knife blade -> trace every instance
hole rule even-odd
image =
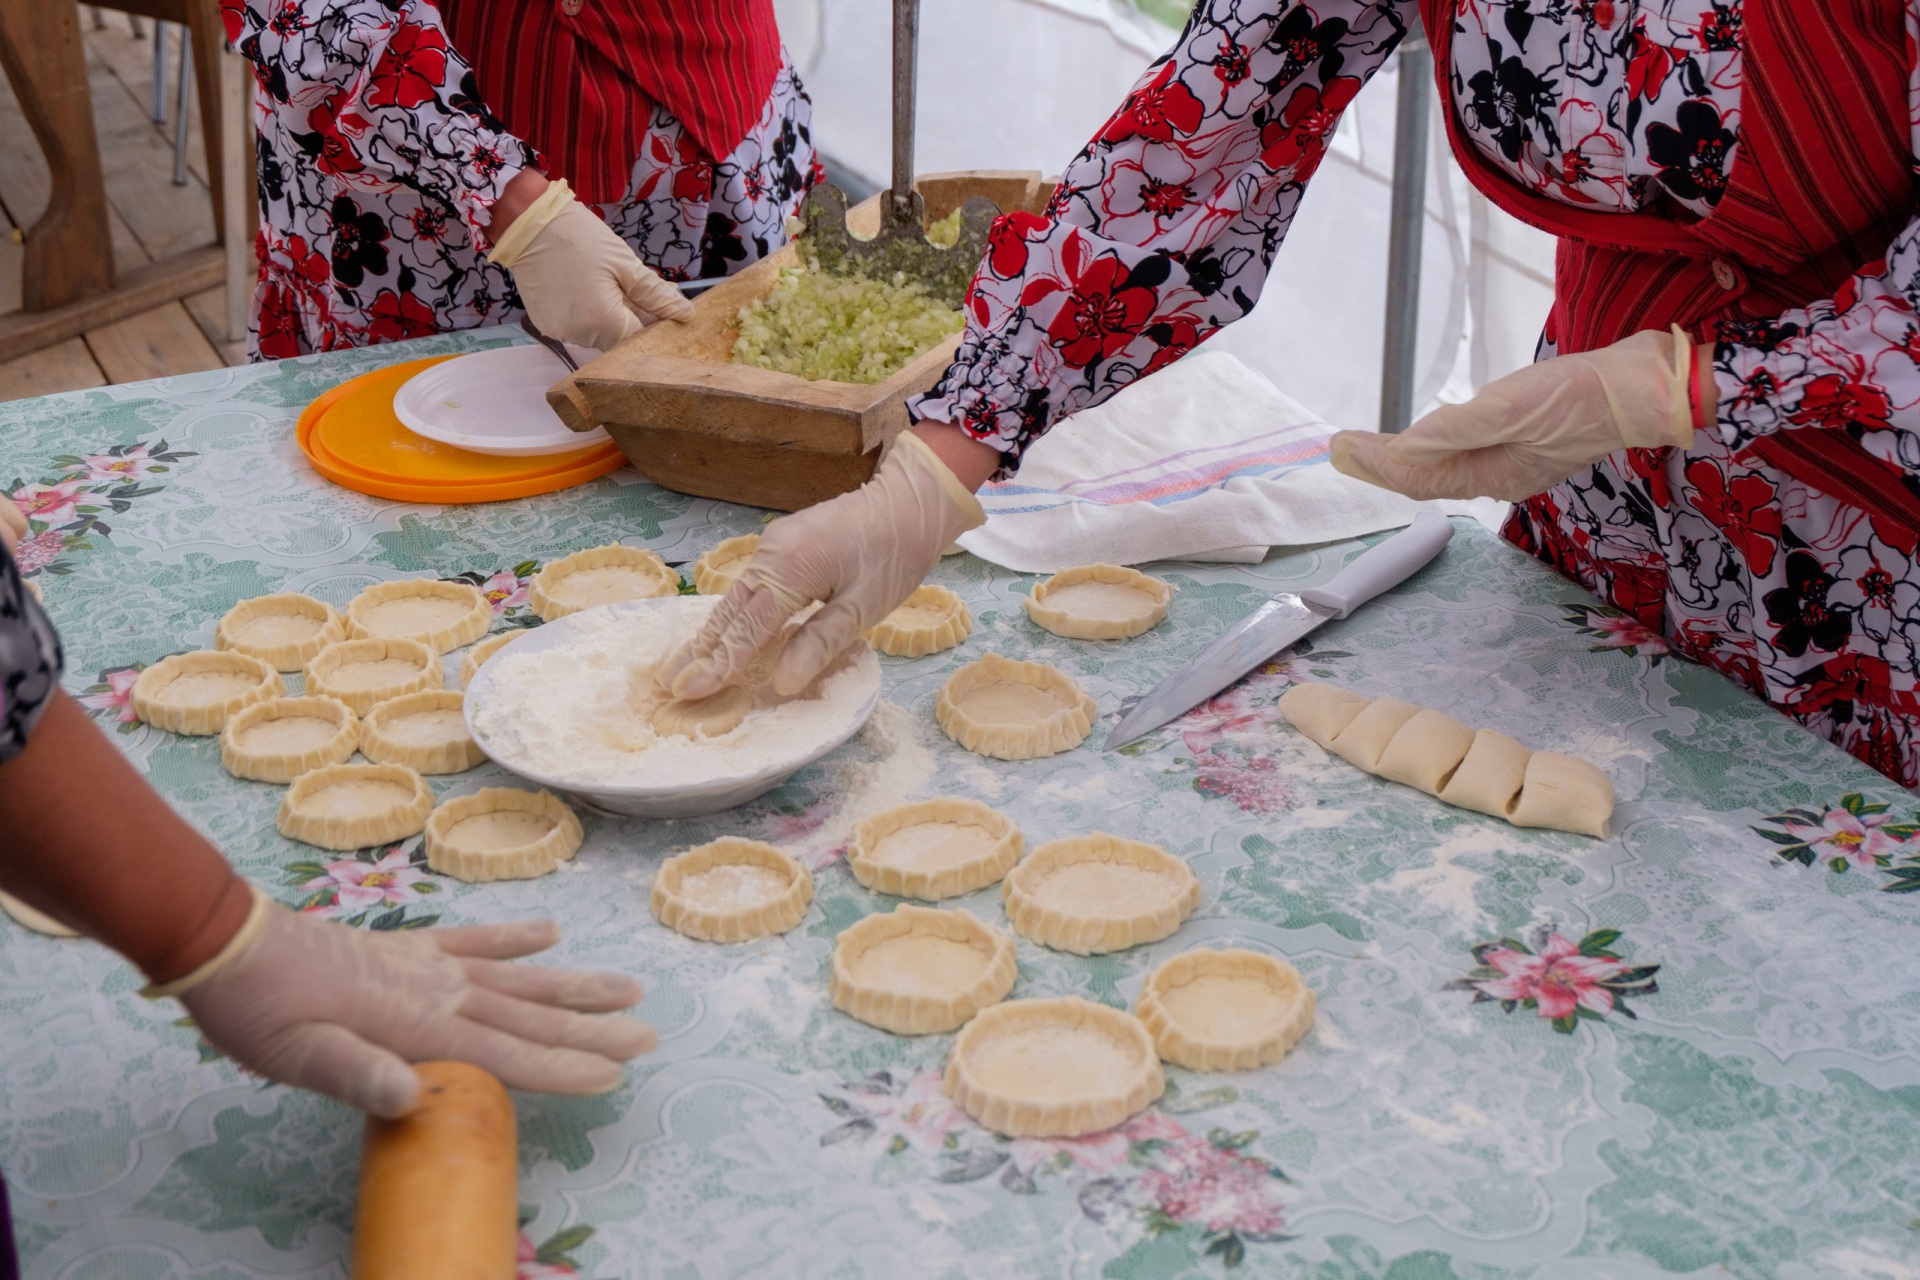
[[[1430,508],[1423,508],[1408,527],[1358,556],[1327,583],[1295,593],[1278,593],[1230,628],[1135,705],[1107,737],[1102,750],[1114,750],[1139,739],[1223,691],[1272,656],[1293,645],[1326,622],[1345,618],[1356,608],[1403,581],[1429,563],[1450,540],[1453,530],[1449,519]]]

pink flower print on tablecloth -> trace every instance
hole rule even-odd
[[[15,549],[13,553],[17,569],[23,577],[32,575],[52,564],[66,548],[66,537],[56,530],[48,530],[22,540]]]
[[[124,731],[138,725],[139,720],[131,704],[131,691],[145,665],[135,665],[101,671],[99,681],[76,696],[81,705],[97,713],[112,713],[116,722]]]
[[[168,468],[161,459],[154,457],[146,444],[130,446],[122,453],[103,453],[82,455],[77,462],[67,464],[63,470],[69,473],[82,472],[80,480],[89,484],[116,483],[136,480],[152,474],[166,472]]]
[[[595,1227],[581,1224],[561,1230],[537,1246],[524,1231],[519,1234],[517,1243],[515,1280],[572,1280],[579,1275],[579,1264],[571,1254],[595,1234]]]
[[[1198,771],[1193,783],[1194,790],[1205,796],[1229,800],[1244,812],[1262,816],[1281,814],[1295,806],[1296,790],[1292,781],[1271,756],[1246,754],[1214,748],[1202,754],[1195,761]]]
[[[1670,652],[1670,644],[1663,636],[1645,626],[1634,617],[1610,606],[1584,605],[1567,607],[1564,618],[1581,633],[1595,639],[1590,651],[1621,650],[1637,653],[1656,663]]]
[[[366,851],[355,857],[328,862],[299,861],[286,868],[288,878],[304,896],[297,906],[301,912],[384,930],[419,927],[432,923],[437,917],[406,918],[406,909],[424,896],[440,890],[424,869],[424,851],[397,845],[380,852]]]
[[[1141,1184],[1156,1215],[1171,1224],[1196,1226],[1218,1238],[1273,1239],[1281,1235],[1285,1224],[1283,1207],[1276,1194],[1276,1172],[1266,1161],[1243,1154],[1235,1144],[1237,1136],[1217,1131],[1204,1138],[1185,1133],[1179,1140],[1159,1142],[1151,1151],[1151,1164],[1141,1173]]]
[[[1848,793],[1836,804],[1813,808],[1794,808],[1768,818],[1772,826],[1755,826],[1752,830],[1772,843],[1779,858],[1811,867],[1819,859],[1835,872],[1844,872],[1853,867],[1888,870],[1895,878],[1881,887],[1890,892],[1911,892],[1920,888],[1920,814],[1903,822],[1896,820],[1889,803],[1868,801],[1862,793]],[[1893,861],[1903,854],[1907,865],[1895,869]]]
[[[1197,756],[1207,751],[1231,735],[1257,732],[1266,718],[1259,709],[1247,705],[1248,698],[1245,686],[1238,686],[1202,704],[1175,722],[1187,748]]]
[[[70,523],[77,519],[79,500],[88,493],[84,479],[72,479],[52,484],[30,483],[23,485],[11,495],[16,506],[28,519],[47,529]]]
[[[508,610],[526,604],[531,579],[519,577],[509,570],[493,573],[480,584],[480,590],[491,605],[496,618],[505,614]]]
[[[1475,1003],[1498,1001],[1508,1013],[1523,1005],[1551,1021],[1556,1031],[1571,1034],[1578,1019],[1601,1019],[1614,1011],[1635,1018],[1626,997],[1650,995],[1659,990],[1654,979],[1659,965],[1632,966],[1611,948],[1622,935],[1618,929],[1597,929],[1576,942],[1545,926],[1534,930],[1526,943],[1511,939],[1479,944],[1471,952],[1480,965],[1465,977],[1446,984],[1448,988],[1473,991]]]

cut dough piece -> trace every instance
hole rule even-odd
[[[1069,676],[1050,665],[1009,660],[994,652],[957,670],[942,687],[936,705],[936,717],[943,730],[962,747],[979,754],[1007,760],[1020,760],[1056,754],[1077,747],[1089,734],[1097,710],[1094,703]]]
[[[0,891],[0,909],[19,924],[30,931],[56,938],[76,938],[83,936],[77,931],[11,895]],[[28,582],[29,588],[35,584]]]
[[[571,859],[585,838],[581,824],[567,804],[546,790],[532,791],[508,787],[491,787],[448,800],[438,806],[426,821],[424,845],[430,869],[466,882],[535,878],[553,872],[559,863]]]
[[[242,600],[224,615],[215,629],[215,647],[261,659],[282,673],[298,672],[324,646],[346,638],[345,624],[333,606],[301,593],[282,593]]]
[[[1524,745],[1495,731],[1483,729],[1477,732],[1467,753],[1437,796],[1445,802],[1505,819],[1509,818],[1524,782],[1529,751]]]
[[[615,544],[577,552],[548,564],[533,578],[529,592],[529,607],[545,622],[592,607],[634,599],[677,595],[681,585],[680,577],[653,552]]]
[[[361,592],[347,607],[346,618],[350,635],[356,639],[408,639],[420,641],[440,655],[469,644],[486,634],[493,622],[493,608],[482,592],[470,584],[429,579],[408,579],[377,584]]]
[[[403,765],[427,776],[461,773],[486,761],[486,756],[468,732],[463,715],[464,693],[446,690],[429,690],[388,700],[373,707],[362,721],[360,751],[367,759],[378,763]]]
[[[1016,932],[1044,946],[1083,955],[1117,951],[1170,936],[1199,903],[1202,889],[1187,863],[1158,847],[1101,833],[1053,841],[1041,846],[1007,875],[1002,885],[1006,916]]]
[[[1124,566],[1094,564],[1066,569],[1035,585],[1023,604],[1030,618],[1043,629],[1066,638],[1105,640],[1133,638],[1151,629],[1166,616],[1173,588],[1168,583]]]
[[[691,738],[711,738],[721,736],[736,728],[755,707],[754,694],[736,684],[701,700],[667,700],[657,705],[651,713],[651,723],[658,733]]]
[[[813,897],[812,877],[802,865],[771,844],[735,837],[725,837],[665,860],[655,876],[650,901],[652,912],[663,924],[689,937],[712,942],[735,942],[785,933],[800,924]]]
[[[1390,698],[1380,698],[1370,702],[1333,740],[1329,749],[1363,770],[1375,772],[1381,756],[1393,738],[1421,709],[1413,704]]]
[[[698,593],[706,595],[724,595],[745,568],[760,543],[760,534],[750,534],[724,540],[703,554],[696,560],[693,570],[693,578]]]
[[[890,809],[858,823],[847,852],[848,865],[858,883],[877,892],[932,901],[969,893],[1001,881],[1018,860],[1025,846],[1021,832],[1009,817],[978,802],[954,798],[939,798]]]
[[[867,638],[875,649],[890,656],[909,658],[924,657],[956,647],[970,634],[973,623],[971,615],[960,597],[948,589],[933,585],[923,585],[915,590],[908,599],[867,632]]]
[[[1592,763],[1558,753],[1541,751],[1530,755],[1518,801],[1507,816],[1516,826],[1553,828],[1605,838],[1615,798],[1611,780]]]
[[[435,650],[417,640],[388,638],[341,641],[324,648],[305,667],[306,693],[334,697],[344,702],[358,715],[364,716],[378,703],[412,693],[441,688],[445,677]]]
[[[527,634],[527,628],[514,628],[485,638],[474,644],[463,657],[460,673],[462,687],[470,685],[481,666],[510,642]]]
[[[1318,745],[1330,749],[1333,741],[1371,701],[1366,696],[1353,691],[1322,683],[1302,683],[1289,688],[1276,703],[1277,708],[1292,725]]]
[[[839,934],[832,957],[829,990],[835,1007],[864,1022],[899,1035],[920,1035],[955,1030],[984,1008],[1003,1000],[1018,977],[1013,941],[964,910],[944,911],[904,904],[891,913],[867,916]]]
[[[132,708],[142,721],[175,734],[202,736],[218,734],[230,716],[248,706],[285,692],[279,675],[267,662],[238,652],[205,650],[169,656],[140,672],[129,695]]]
[[[1134,1011],[1151,1033],[1162,1060],[1196,1071],[1238,1071],[1278,1062],[1312,1025],[1317,997],[1290,963],[1251,950],[1199,950],[1184,952],[1158,967],[1145,981]]]
[[[359,744],[359,724],[351,708],[336,698],[317,696],[272,698],[249,706],[229,718],[221,733],[222,766],[235,777],[283,785],[314,769],[347,762]]]
[[[1419,709],[1392,737],[1372,770],[1381,777],[1437,795],[1467,754],[1475,735],[1472,729],[1444,713],[1431,709]]]
[[[1009,1001],[984,1010],[961,1030],[950,1053],[944,1081],[947,1095],[986,1129],[1011,1137],[1076,1137],[1112,1128],[1157,1100],[1165,1090],[1164,1076],[1148,1029],[1133,1015],[1077,997]]]
[[[420,834],[433,807],[433,795],[417,772],[399,765],[345,764],[323,767],[296,778],[284,795],[276,820],[281,835],[323,848],[342,851],[392,843]]]

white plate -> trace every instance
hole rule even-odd
[[[569,430],[544,399],[547,388],[569,372],[556,354],[541,345],[524,345],[481,351],[434,365],[405,382],[394,394],[393,409],[402,425],[428,439],[478,453],[518,457],[570,452],[608,441],[604,428],[580,434]],[[582,366],[599,356],[590,349],[568,346]]]

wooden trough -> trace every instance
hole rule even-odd
[[[779,510],[795,510],[855,488],[871,477],[885,443],[909,425],[904,400],[933,386],[952,358],[958,335],[925,352],[887,380],[872,386],[820,380],[730,362],[740,310],[768,293],[799,255],[791,245],[696,297],[690,323],[656,323],[550,388],[547,400],[567,425],[578,432],[604,426],[631,462],[651,481],[679,492]],[[968,171],[923,176],[916,182],[930,224],[976,194],[992,200],[1003,210],[1040,211],[1055,185],[1036,172]],[[871,236],[878,226],[878,198],[850,209],[847,223],[858,234]]]

